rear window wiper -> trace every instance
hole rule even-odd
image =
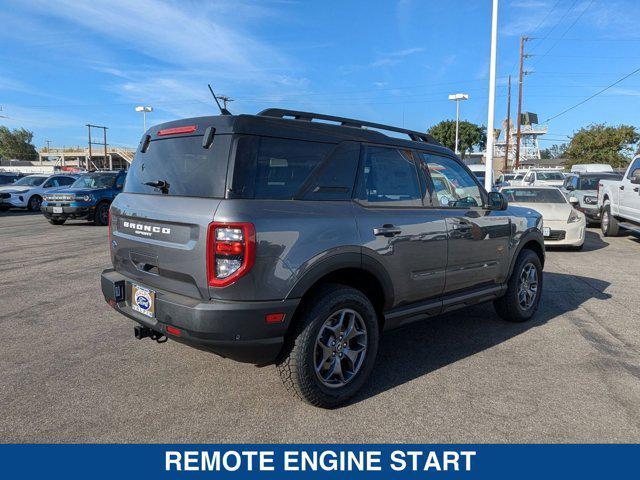
[[[146,182],[144,184],[160,190],[163,194],[168,194],[169,189],[170,185],[169,183],[163,180],[156,180],[158,181]]]

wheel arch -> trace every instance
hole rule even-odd
[[[545,259],[545,255],[544,238],[539,230],[531,229],[524,234],[520,240],[518,247],[513,256],[510,263],[509,275],[508,278],[510,278],[513,272],[517,258],[524,249],[528,249],[533,251],[536,253],[540,260],[542,267],[544,267]]]

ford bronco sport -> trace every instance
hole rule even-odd
[[[109,245],[113,267],[102,272],[102,292],[112,307],[137,323],[134,335],[163,341],[167,338],[242,362],[264,365],[274,362],[288,391],[314,405],[330,408],[344,403],[359,390],[374,368],[380,332],[483,301],[493,301],[498,314],[507,321],[528,321],[537,310],[542,290],[544,255],[541,216],[532,210],[510,206],[498,191],[488,193],[457,157],[426,134],[358,120],[272,108],[255,115],[225,115],[179,120],[150,128],[142,138],[122,191],[110,208]]]

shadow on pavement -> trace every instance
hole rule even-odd
[[[545,283],[540,308],[532,320],[524,323],[509,323],[499,318],[490,302],[412,324],[397,330],[387,332],[382,335],[375,369],[362,391],[352,403],[371,397],[499,344],[536,327],[543,325],[568,312],[575,310],[590,298],[607,299],[612,296],[604,292],[611,283],[599,279],[556,273],[546,272],[544,278]]]

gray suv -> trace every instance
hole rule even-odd
[[[167,338],[235,360],[260,365],[275,364],[288,391],[314,405],[329,408],[343,404],[359,390],[374,368],[380,334],[384,331],[480,302],[493,301],[498,314],[506,320],[519,322],[531,319],[538,307],[542,289],[544,254],[541,216],[535,211],[510,206],[498,191],[488,193],[454,154],[423,133],[358,120],[270,108],[256,115],[224,115],[180,120],[153,127],[142,138],[121,194],[111,203],[109,239],[113,267],[101,273],[104,298],[113,308],[136,322],[135,336],[164,342]]]

